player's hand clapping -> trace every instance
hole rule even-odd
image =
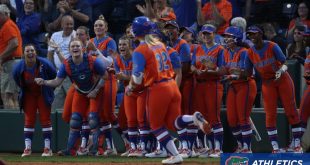
[[[34,81],[39,85],[44,85],[45,80],[41,78],[35,78]]]

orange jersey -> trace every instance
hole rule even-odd
[[[228,72],[228,74],[234,74],[233,71],[233,69],[243,70],[247,70],[249,73],[252,73],[253,69],[253,67],[249,67],[245,65],[245,61],[247,56],[248,56],[248,50],[245,48],[239,48],[236,52],[232,52],[227,49],[224,50],[224,53],[225,67]],[[244,82],[246,80],[233,80],[232,83]],[[249,74],[251,75],[253,74]],[[252,76],[248,76],[250,77]]]
[[[178,38],[175,43],[174,43],[172,48],[176,50],[179,54],[181,62],[187,62],[191,61],[190,54],[190,47],[189,45],[184,39]]]
[[[121,72],[128,76],[131,76],[132,72],[132,58],[125,60],[127,59],[125,59],[120,55],[119,54],[115,60],[115,68],[117,73]],[[124,80],[123,82],[126,87],[129,83],[129,80],[127,81]]]
[[[194,65],[197,69],[202,70],[210,69],[216,69],[216,67],[221,67],[223,64],[223,56],[224,48],[220,45],[217,44],[208,49],[205,45],[200,45],[198,46],[196,51],[193,55],[192,60],[192,65]],[[206,74],[202,75],[198,75],[196,76],[197,80],[216,80],[220,78],[218,75],[209,75]]]
[[[97,48],[101,51],[103,55],[107,57],[110,53],[110,51],[116,51],[116,45],[115,41],[110,37],[106,36],[104,37],[99,39],[95,38],[97,37],[90,39],[90,42],[94,43],[94,44],[96,47]]]
[[[164,45],[160,45],[150,46],[150,47],[145,43],[143,42],[136,48],[133,54],[133,74],[138,77],[143,71],[144,75],[144,85],[146,86],[150,86],[154,83],[172,79],[174,74],[173,69],[170,58],[166,49]]]
[[[257,70],[262,78],[263,79],[274,79],[276,71],[278,71],[281,66],[285,61],[285,57],[279,46],[275,43],[270,41],[264,41],[263,46],[263,48],[259,50],[256,50],[255,47],[250,48],[248,51],[249,56],[248,56],[253,65]]]

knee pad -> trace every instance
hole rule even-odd
[[[82,125],[83,118],[82,117],[79,113],[74,113],[71,115],[70,124],[70,128],[76,129],[80,129]]]
[[[94,112],[90,112],[92,113],[89,113],[88,118],[88,122],[90,129],[94,129],[98,127],[99,125],[99,118],[98,113]]]

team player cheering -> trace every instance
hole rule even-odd
[[[27,156],[31,154],[31,141],[34,128],[34,109],[39,109],[41,122],[44,134],[45,146],[42,156],[51,156],[50,141],[51,132],[50,107],[52,99],[48,99],[47,92],[53,91],[52,87],[59,86],[67,75],[73,83],[66,98],[64,118],[70,125],[69,135],[66,149],[61,151],[60,155],[85,155],[108,156],[117,154],[110,129],[116,129],[121,136],[126,145],[126,152],[121,156],[138,157],[169,157],[161,162],[167,164],[181,163],[186,158],[198,156],[218,158],[222,152],[223,138],[224,131],[220,117],[221,104],[224,91],[224,84],[227,85],[227,115],[229,126],[238,144],[234,152],[251,153],[251,141],[252,131],[250,115],[256,94],[256,84],[253,78],[254,74],[259,74],[264,82],[262,86],[266,119],[266,127],[273,150],[273,154],[283,152],[277,143],[276,115],[277,99],[280,98],[292,129],[293,137],[290,151],[297,153],[302,153],[301,138],[306,118],[301,120],[295,104],[294,91],[294,85],[288,73],[284,56],[278,45],[270,41],[262,40],[263,31],[257,26],[252,26],[247,29],[246,33],[255,46],[250,47],[242,42],[244,30],[235,26],[228,26],[223,33],[224,46],[215,42],[217,28],[211,23],[203,25],[198,35],[198,43],[190,45],[179,36],[179,25],[174,21],[169,21],[161,25],[155,23],[145,16],[134,18],[131,31],[139,45],[134,49],[132,38],[120,37],[117,53],[116,42],[107,35],[107,21],[102,17],[95,21],[94,27],[95,37],[91,39],[80,37],[71,39],[69,46],[70,57],[64,60],[56,76],[55,70],[49,63],[37,57],[32,45],[25,46],[25,60],[18,64],[14,73],[15,80],[22,88],[23,95],[21,104],[24,108],[25,116],[25,149],[22,156]],[[114,106],[116,101],[117,81],[124,85],[124,94],[118,116],[114,116]],[[178,150],[168,130],[177,131],[180,146]],[[308,116],[307,101],[303,101],[301,114]],[[36,97],[44,101],[33,104],[28,103],[29,97]],[[89,152],[87,148],[88,135],[91,134],[93,144]],[[82,138],[82,143],[77,152],[75,147],[78,138]],[[308,69],[309,57],[306,61],[305,78],[309,79]],[[86,34],[87,28],[79,27],[77,33]],[[187,31],[195,38],[194,34],[190,28],[183,28]],[[42,65],[48,71],[41,74]],[[102,149],[104,139],[106,143],[106,149]],[[303,100],[307,100],[308,89]],[[36,92],[29,93],[28,89],[32,89]],[[254,67],[257,72],[253,73]]]

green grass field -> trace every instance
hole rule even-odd
[[[21,164],[25,163],[29,164],[33,163],[48,164],[60,164],[66,163],[64,164],[69,164],[73,163],[74,164],[95,163],[95,164],[100,163],[114,164],[115,163],[136,164],[160,164],[162,159],[160,158],[130,158],[117,156],[107,157],[93,157],[89,156],[75,157],[66,157],[60,156],[46,157],[42,157],[38,154],[34,154],[28,157],[21,158],[20,154],[0,154],[0,160],[2,160],[7,164]],[[191,159],[186,159],[184,160],[184,164],[220,164],[220,159],[198,158],[189,158]]]

